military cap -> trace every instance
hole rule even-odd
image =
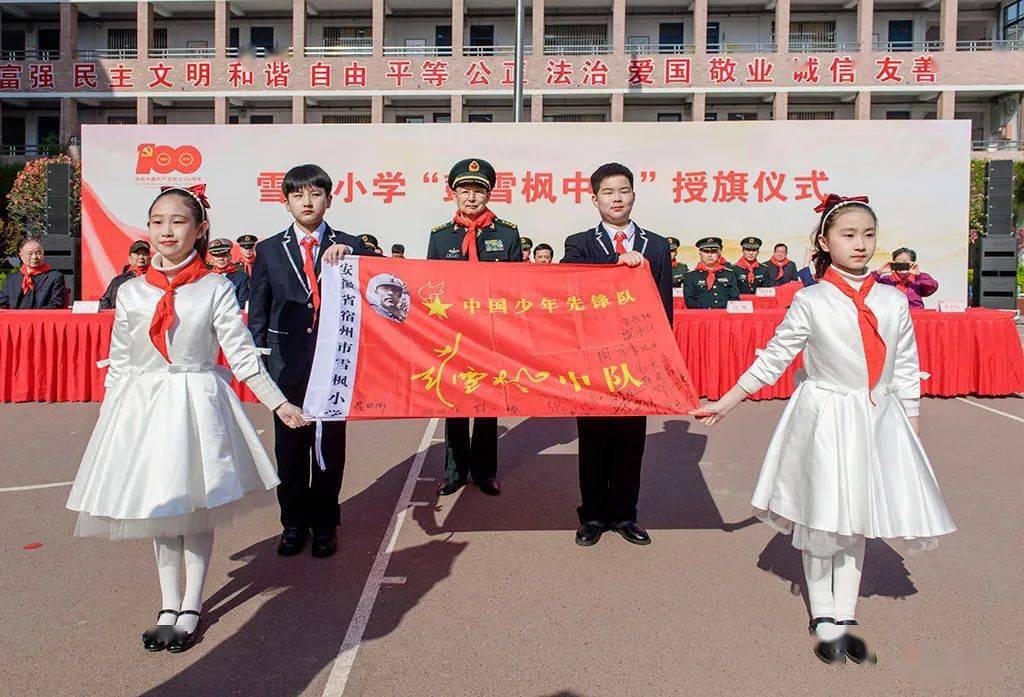
[[[461,183],[475,183],[486,187],[489,192],[493,188],[496,180],[496,174],[492,165],[484,160],[476,158],[469,158],[458,162],[452,167],[447,180],[448,186],[453,190]]]
[[[254,235],[250,234],[246,234],[238,237],[236,241],[237,241],[240,247],[247,249],[251,249],[255,247],[259,239]]]
[[[679,239],[672,237],[666,237],[668,244],[670,250],[673,251],[679,248],[680,244]]]
[[[695,245],[699,250],[709,249],[722,250],[722,242],[721,238],[715,237],[706,237],[697,241]]]
[[[221,256],[230,254],[232,247],[232,243],[229,239],[219,238],[211,241],[208,249],[210,254],[217,256]]]
[[[130,248],[129,253],[142,253],[151,254],[151,249],[149,243],[143,240],[138,240],[133,242]]]
[[[533,243],[531,239],[527,237],[520,237],[521,247],[525,250],[531,250],[533,247]]]
[[[762,240],[759,238],[751,236],[742,239],[741,244],[742,249],[760,249],[762,245]]]

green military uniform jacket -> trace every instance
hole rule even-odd
[[[747,277],[747,269],[735,263],[730,265],[737,276],[739,284],[739,289],[741,294],[755,294],[756,288],[767,287],[773,287],[775,284],[774,278],[776,274],[775,267],[765,263],[761,263],[759,267],[754,270],[754,283],[752,287]]]
[[[492,224],[477,231],[477,252],[480,261],[509,261],[522,262],[521,234],[515,224],[501,219],[495,218]],[[467,229],[451,220],[432,229],[428,244],[427,259],[466,260],[462,252],[462,242]]]
[[[672,286],[676,288],[682,287],[685,275],[688,273],[688,267],[686,263],[678,262],[671,268],[672,280]]]
[[[714,286],[709,290],[706,285],[706,272],[697,270],[690,271],[685,274],[683,283],[685,304],[688,309],[725,309],[729,300],[739,300],[739,283],[734,269],[728,268],[717,272]]]

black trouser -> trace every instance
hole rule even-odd
[[[609,523],[636,521],[642,462],[646,436],[646,417],[578,417],[579,471],[582,504],[578,509],[579,521]]]
[[[465,483],[469,475],[478,483],[484,479],[495,478],[497,470],[497,418],[474,418],[472,437],[470,437],[470,418],[446,418],[445,423],[445,441],[446,451],[445,484]]]
[[[275,453],[281,482],[276,490],[281,510],[282,527],[311,527],[315,532],[331,530],[340,524],[340,506],[338,500],[341,488],[345,460],[346,438],[346,423],[342,421],[324,421],[322,427],[322,454],[326,469],[322,471],[317,460],[315,439],[316,425],[311,425],[296,429],[289,428],[275,416]],[[292,404],[303,405],[306,383],[296,385],[281,386],[283,393]]]

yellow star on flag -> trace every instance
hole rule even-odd
[[[423,305],[429,309],[428,317],[436,316],[446,320],[447,318],[446,310],[453,306],[451,304],[443,303],[439,295],[432,295],[430,299],[423,301]]]

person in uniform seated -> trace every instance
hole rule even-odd
[[[6,277],[3,287],[0,291],[0,309],[58,309],[67,307],[66,288],[63,274],[44,262],[45,253],[42,244],[34,238],[27,238],[20,244],[18,254],[22,264],[18,269]]]
[[[521,237],[520,240],[522,250],[523,262],[530,262],[530,258],[531,252],[533,248],[533,243],[531,239],[527,237]]]
[[[479,158],[470,158],[455,163],[448,176],[448,186],[453,191],[457,209],[453,219],[433,228],[428,239],[427,259],[481,262],[521,262],[525,260],[519,231],[516,224],[497,218],[487,205],[497,177],[493,165]],[[496,478],[497,466],[497,418],[475,418],[471,438],[469,418],[449,418],[445,420],[445,444],[446,454],[445,479],[437,493],[442,496],[454,494],[467,484],[470,475],[484,494],[496,496],[501,492]]]
[[[672,286],[680,289],[683,285],[683,280],[688,270],[687,264],[678,261],[677,255],[680,244],[679,239],[672,237],[666,237],[671,255]]]
[[[256,244],[259,242],[257,236],[250,234],[240,235],[236,240],[240,249],[240,261],[242,265],[242,269],[251,279],[252,273],[252,269],[256,256]]]
[[[684,277],[683,287],[685,304],[688,309],[725,309],[729,300],[739,300],[739,284],[735,271],[725,264],[721,256],[722,240],[717,237],[708,237],[697,241],[696,246],[699,250],[700,260],[693,271],[688,272]]]
[[[114,309],[116,305],[116,298],[118,291],[123,284],[129,280],[145,274],[150,264],[151,249],[149,243],[144,240],[136,240],[129,249],[128,265],[123,268],[122,273],[113,278],[100,300],[100,309]]]
[[[733,265],[733,269],[736,274],[741,294],[754,294],[757,288],[774,286],[774,275],[770,266],[760,263],[757,258],[763,241],[756,237],[750,236],[741,239],[742,257]]]
[[[231,260],[232,242],[228,239],[220,238],[212,241],[209,246],[209,254],[211,269],[216,274],[224,275],[232,284],[240,307],[244,308],[250,293],[250,277],[236,266]]]

